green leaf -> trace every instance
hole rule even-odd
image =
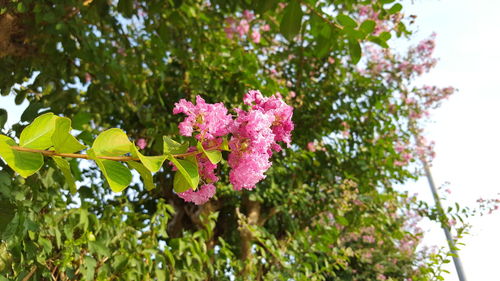
[[[24,111],[21,116],[20,120],[24,122],[28,122],[30,123],[39,115],[38,113],[41,108],[43,108],[43,107],[42,103],[34,101],[35,102],[30,102],[30,103],[26,109]]]
[[[198,142],[197,146],[198,150],[199,151],[203,153],[210,161],[213,164],[215,164],[219,163],[222,159],[222,154],[220,151],[216,150],[214,150],[206,151],[203,146],[201,142]]]
[[[196,164],[192,162],[187,160],[177,159],[173,157],[168,158],[175,166],[181,174],[187,183],[189,188],[190,186],[195,191],[197,187],[199,182],[199,177],[198,168]],[[174,189],[176,189],[175,184],[174,182]]]
[[[55,122],[58,117],[51,113],[47,113],[38,117],[29,125],[21,132],[20,139],[20,146],[23,147],[35,149],[46,149],[52,146],[52,135],[55,129]]]
[[[36,153],[13,150],[10,146],[15,146],[17,145],[14,140],[4,135],[0,135],[0,156],[12,169],[25,178],[37,172],[42,166],[44,162],[43,157],[41,153]]]
[[[180,171],[176,171],[175,175],[174,176],[174,183],[173,181],[174,191],[177,193],[181,193],[191,188],[190,184],[187,181],[183,175]]]
[[[143,165],[150,171],[154,173],[158,171],[160,169],[167,157],[166,155],[154,156],[145,156],[138,151],[137,147],[133,144],[132,145],[132,155],[139,158]]]
[[[97,156],[120,156],[127,153],[131,153],[131,146],[132,144],[129,140],[125,132],[120,129],[116,128],[112,128],[105,131],[100,134],[95,140],[92,146],[92,148]]]
[[[226,151],[230,151],[229,144],[228,146],[228,141],[226,137],[224,137],[223,140],[223,142],[221,146],[221,149]]]
[[[175,141],[168,137],[164,136],[163,135],[164,150],[164,154],[179,154],[186,153],[187,150],[189,146],[189,143],[185,143],[181,144]]]
[[[153,177],[151,171],[146,168],[143,164],[133,161],[127,161],[127,164],[132,168],[136,170],[140,175],[143,181],[145,187],[147,191],[154,189],[155,185],[153,181]]]
[[[381,40],[380,38],[373,36],[369,36],[368,40],[371,42],[375,43],[384,48],[388,48],[389,46],[386,42]]]
[[[71,153],[82,150],[86,148],[86,146],[80,143],[75,137],[70,134],[71,128],[71,119],[64,117],[59,117],[56,121],[55,126],[55,130],[52,136],[52,142],[56,152],[61,153]]]
[[[77,190],[75,180],[71,172],[71,170],[69,162],[61,157],[57,156],[52,156],[52,158],[63,174],[65,178],[69,188],[71,194],[75,194]]]
[[[121,192],[131,183],[132,179],[132,175],[129,169],[122,164],[116,161],[102,159],[98,158],[94,150],[95,149],[88,149],[87,153],[91,159],[95,161],[101,170],[113,192]]]
[[[393,5],[388,11],[389,14],[394,14],[401,11],[403,7],[400,3],[397,3]]]
[[[5,230],[7,226],[14,217],[16,209],[16,206],[12,204],[7,200],[0,200],[0,215],[1,213],[0,220],[0,233],[1,233]]]
[[[373,33],[374,30],[376,25],[375,21],[371,20],[366,20],[361,24],[359,29],[363,31],[366,35]]]
[[[392,37],[390,33],[386,31],[385,31],[383,32],[379,35],[379,38],[384,41],[387,41]]]
[[[251,1],[252,4],[254,4],[254,8],[256,12],[260,14],[264,14],[265,12],[275,8],[275,7],[279,1],[277,0],[258,0],[256,1]]]
[[[349,225],[349,222],[345,217],[341,216],[337,216],[336,215],[335,220],[342,225],[347,226]]]
[[[357,22],[349,16],[340,14],[336,18],[339,23],[343,26],[345,27],[356,28],[357,26]]]
[[[357,40],[350,38],[348,39],[349,45],[349,50],[351,59],[354,64],[356,64],[360,61],[361,57],[361,48],[359,43]]]
[[[109,249],[103,242],[99,241],[90,241],[88,244],[91,252],[96,253],[101,256],[108,257],[112,256],[111,255],[111,253]]]
[[[8,119],[8,115],[6,110],[4,109],[0,109],[0,129],[3,129]]]
[[[92,119],[92,115],[86,112],[80,111],[82,112],[78,112],[72,119],[73,119],[73,127],[78,130],[82,130],[84,129],[84,125],[88,124],[91,119]]]
[[[303,13],[299,1],[290,1],[284,10],[282,19],[280,25],[280,31],[288,41],[292,41],[295,36],[300,32],[302,20]]]

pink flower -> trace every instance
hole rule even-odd
[[[296,93],[293,91],[291,91],[290,90],[289,95],[291,98],[295,98],[296,97]]]
[[[371,235],[364,235],[362,238],[365,243],[374,243],[375,241],[375,237]]]
[[[232,39],[235,32],[236,32],[234,28],[230,26],[229,27],[225,27],[224,30],[224,31],[226,34],[227,38]]]
[[[278,4],[278,5],[280,9],[284,9],[287,5],[289,3],[281,2],[279,3]]]
[[[270,25],[268,24],[264,24],[266,25],[261,26],[261,30],[265,32],[266,32],[270,31]]]
[[[250,27],[248,21],[244,19],[242,19],[239,24],[236,28],[236,30],[239,34],[241,38],[242,37],[246,34],[248,33]]]
[[[251,107],[249,111],[244,111],[237,108],[237,117],[233,124],[231,131],[233,135],[229,142],[229,146],[231,149],[228,160],[229,165],[231,169],[229,177],[231,182],[236,190],[241,190],[242,188],[251,189],[255,187],[256,183],[265,178],[264,174],[271,165],[269,160],[272,155],[273,151],[280,151],[281,149],[277,142],[282,141],[288,144],[291,142],[291,132],[294,126],[291,119],[293,112],[293,108],[285,104],[280,95],[274,95],[270,97],[265,97],[258,91],[251,90],[244,97],[244,103]]]
[[[336,61],[335,60],[333,57],[329,57],[328,60],[329,63],[332,64]]]
[[[215,171],[217,167],[217,164],[213,164],[209,159],[202,154],[198,154],[197,156],[198,164],[198,168],[200,176],[206,183],[214,183],[218,181],[220,179],[215,175]]]
[[[243,16],[244,16],[246,20],[250,21],[254,19],[254,15],[253,12],[252,12],[248,10],[244,10],[243,12]]]
[[[260,42],[261,35],[258,29],[254,29],[252,32],[251,37],[252,41],[257,44],[258,43]]]
[[[191,189],[181,193],[176,194],[187,202],[192,202],[197,205],[201,205],[205,203],[211,198],[215,195],[216,187],[212,184],[203,184],[196,192]]]
[[[315,152],[316,151],[316,147],[314,143],[313,142],[309,142],[307,145],[307,149],[312,152]]]
[[[253,110],[246,112],[242,110],[238,110],[238,116],[234,123],[232,131],[233,135],[229,142],[229,146],[231,150],[228,160],[229,165],[231,168],[230,175],[230,181],[236,190],[240,190],[243,188],[250,189],[254,188],[256,183],[265,178],[264,172],[272,165],[269,161],[271,154],[271,146],[274,142],[274,136],[271,129],[271,126],[274,120],[274,116],[269,115],[257,110]]]
[[[188,116],[179,125],[179,131],[182,136],[191,136],[195,132],[199,132],[195,137],[199,140],[211,140],[217,137],[223,136],[229,133],[229,129],[232,123],[232,116],[227,113],[227,110],[222,103],[212,104],[207,104],[204,99],[197,95],[196,100],[197,105],[194,105],[190,102],[183,99],[176,103],[173,112],[175,114],[183,113]]]
[[[281,141],[284,142],[289,146],[291,142],[291,131],[293,131],[294,127],[292,120],[293,112],[293,108],[285,103],[282,99],[281,95],[277,94],[267,98],[263,97],[259,91],[249,91],[244,98],[244,103],[253,107],[251,109],[259,110],[267,114],[270,114],[274,116],[274,120],[271,128],[275,136],[275,142]],[[277,152],[280,150],[279,146],[273,146]]]
[[[144,149],[147,145],[147,143],[145,139],[143,138],[141,138],[136,141],[136,145],[141,149]]]

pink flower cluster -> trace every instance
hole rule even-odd
[[[294,128],[292,120],[293,108],[285,103],[279,94],[269,97],[265,97],[258,91],[249,91],[244,97],[244,103],[250,107],[247,111],[235,107],[236,119],[232,117],[222,103],[208,104],[200,97],[196,96],[196,105],[183,99],[175,104],[174,114],[183,113],[188,116],[179,125],[180,134],[186,136],[194,136],[202,143],[205,148],[219,149],[223,141],[222,137],[232,134],[229,143],[229,147],[231,151],[228,158],[228,162],[231,169],[229,178],[235,190],[241,190],[242,188],[251,189],[261,180],[265,178],[264,174],[271,165],[270,159],[274,152],[282,149],[278,142],[282,142],[290,146],[291,141],[291,133]],[[204,204],[216,193],[214,184],[218,179],[214,172],[218,165],[212,163],[202,154],[197,154],[198,167],[201,180],[203,184],[198,191],[189,190],[178,194],[183,200],[199,204]],[[196,147],[192,147],[189,151],[195,151]]]
[[[270,25],[266,24],[261,25],[260,28],[253,28],[250,34],[249,34],[250,30],[250,24],[254,19],[255,17],[252,11],[244,10],[241,18],[238,20],[232,17],[228,17],[226,20],[226,26],[224,29],[226,35],[229,39],[233,39],[235,34],[241,38],[248,34],[249,38],[256,44],[260,43],[261,35],[261,31],[266,32],[270,30]]]
[[[173,112],[175,114],[183,113],[187,115],[184,121],[179,124],[179,131],[182,136],[191,136],[194,132],[198,133],[194,136],[199,140],[211,140],[228,134],[229,130],[229,126],[232,122],[232,118],[223,104],[224,103],[211,104],[207,104],[204,99],[197,95],[196,100],[197,105],[194,105],[190,102],[183,99],[176,103]]]

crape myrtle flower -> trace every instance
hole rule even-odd
[[[228,163],[230,168],[229,179],[235,190],[252,189],[260,181],[265,178],[265,173],[272,165],[270,159],[275,151],[281,151],[281,147],[277,142],[283,142],[289,146],[291,142],[291,131],[295,128],[292,120],[293,108],[285,103],[279,93],[269,97],[265,97],[258,91],[251,90],[244,97],[244,102],[250,109],[244,110],[239,108],[233,109],[236,114],[234,120],[222,103],[212,104],[207,104],[203,98],[196,96],[196,105],[183,99],[176,103],[174,109],[174,114],[184,113],[187,117],[179,124],[180,134],[184,136],[193,136],[202,142],[205,149],[219,149],[223,141],[222,137],[231,134],[228,144],[230,151],[228,158]],[[215,184],[219,179],[215,173],[217,165],[210,162],[204,154],[198,153],[196,157],[202,186],[197,190],[190,190],[177,194],[186,201],[204,205],[215,193]],[[192,147],[187,151],[191,152],[196,151],[196,147]]]

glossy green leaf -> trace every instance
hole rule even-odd
[[[131,146],[132,144],[123,130],[117,128],[113,128],[105,131],[98,135],[93,144],[92,148],[97,156],[120,156],[127,153],[131,153]]]
[[[384,48],[388,48],[389,47],[387,43],[386,42],[381,40],[380,38],[373,36],[369,36],[368,40],[371,42],[375,43],[380,46]]]
[[[76,193],[77,189],[76,185],[75,180],[71,172],[71,170],[69,162],[65,159],[61,157],[57,156],[53,156],[52,158],[61,171],[65,179],[71,193],[74,194]]]
[[[284,10],[282,19],[280,25],[280,31],[288,41],[292,41],[295,36],[300,32],[302,20],[303,13],[299,1],[290,1]]]
[[[0,129],[3,129],[7,121],[8,117],[7,111],[4,109],[0,109]]]
[[[145,156],[141,153],[138,151],[137,147],[133,144],[132,143],[131,150],[132,150],[132,154],[134,157],[138,157],[144,166],[150,171],[154,173],[158,171],[160,169],[167,157],[166,155],[154,156]]]
[[[37,172],[42,166],[44,162],[42,153],[25,152],[14,150],[10,147],[17,145],[14,140],[4,135],[0,135],[0,156],[12,169],[25,178]]]
[[[196,164],[192,162],[187,160],[177,159],[173,157],[169,158],[169,159],[175,166],[184,178],[188,185],[188,187],[191,187],[195,191],[197,187],[199,182],[199,177],[198,168]],[[176,188],[174,183],[174,189]]]
[[[163,135],[164,153],[165,154],[179,154],[186,153],[187,150],[189,146],[189,143],[185,143],[181,144],[175,141],[168,137],[164,136]]]
[[[19,145],[23,147],[35,149],[46,149],[52,146],[52,135],[55,129],[55,123],[58,116],[56,116],[52,113],[47,113],[38,117],[29,125],[21,132]]]
[[[379,38],[384,41],[387,41],[392,37],[390,33],[385,31],[383,32],[379,35]]]
[[[226,151],[230,151],[229,144],[228,146],[228,141],[226,137],[224,137],[223,140],[223,142],[221,146],[221,149]]]
[[[389,14],[394,14],[401,11],[403,7],[400,3],[397,3],[393,5],[388,11]]]
[[[174,191],[177,193],[181,193],[186,191],[191,188],[190,184],[183,175],[180,171],[176,171],[176,172],[174,175],[174,183],[173,181]]]
[[[73,153],[82,150],[86,148],[86,146],[80,143],[75,137],[71,135],[71,119],[64,117],[58,117],[55,124],[55,130],[52,136],[52,142],[56,152],[61,153]]]
[[[222,159],[222,154],[220,151],[216,150],[214,150],[206,151],[203,146],[201,142],[198,142],[197,146],[198,150],[199,151],[203,153],[210,161],[213,164],[215,164],[219,163]]]
[[[127,161],[127,164],[132,168],[136,170],[140,175],[145,186],[146,190],[151,190],[155,188],[155,185],[153,181],[153,177],[151,171],[146,168],[145,165],[135,161]]]
[[[346,15],[341,14],[336,17],[336,18],[339,23],[343,26],[345,27],[356,28],[357,26],[357,22],[353,19],[350,17]]]
[[[374,29],[375,29],[376,25],[375,21],[371,20],[366,20],[361,24],[359,29],[363,31],[365,34],[369,34],[373,33]]]
[[[354,39],[350,38],[349,37],[348,43],[349,41],[349,51],[351,59],[354,64],[356,64],[360,61],[362,52],[361,49],[361,47],[358,41]]]
[[[98,158],[94,150],[90,148],[87,152],[91,159],[95,161],[101,170],[113,192],[121,192],[131,183],[132,179],[132,175],[129,169],[119,162],[118,161],[106,160]]]

